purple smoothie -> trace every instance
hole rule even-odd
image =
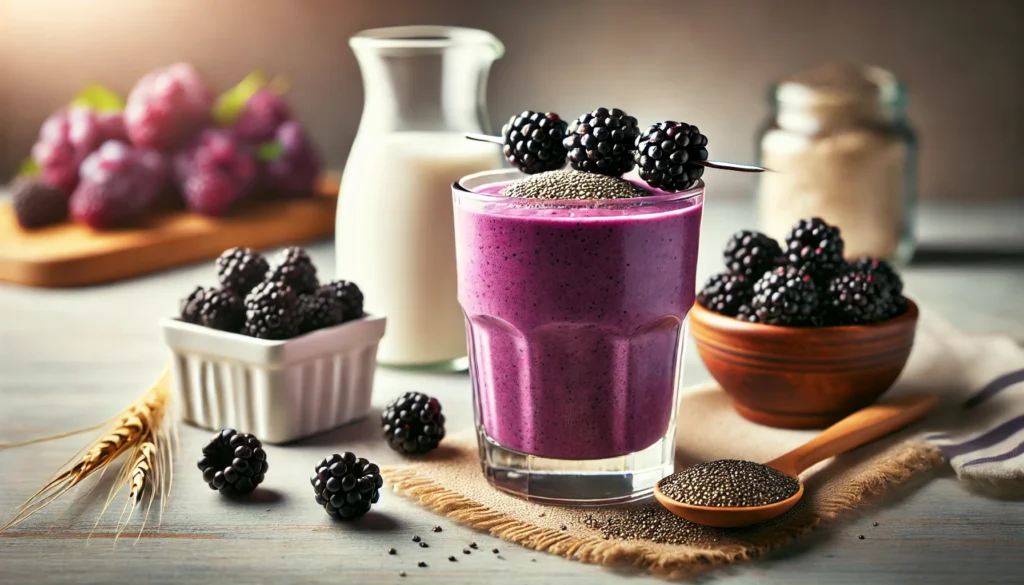
[[[666,436],[672,417],[679,372],[684,319],[695,298],[695,272],[703,198],[695,196],[664,201],[665,193],[655,192],[655,196],[598,206],[567,202],[560,208],[537,206],[535,200],[489,197],[456,205],[456,226],[459,299],[467,318],[472,369],[479,419],[489,437],[506,448],[541,457],[572,460],[609,458],[641,451]],[[505,185],[490,185],[479,192],[494,195]]]

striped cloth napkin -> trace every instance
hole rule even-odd
[[[926,440],[938,446],[959,477],[977,490],[994,495],[1019,495],[1024,493],[1024,350],[1008,337],[968,335],[933,314],[919,321],[918,342],[913,350],[929,354],[915,363],[926,364],[927,371],[906,376],[904,381],[920,387],[914,390],[940,392],[946,404],[944,415],[936,421],[935,431],[924,436]]]

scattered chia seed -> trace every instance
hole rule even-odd
[[[800,488],[798,481],[770,467],[749,461],[726,459],[696,464],[673,474],[661,480],[659,489],[667,496],[679,502],[692,505],[714,507],[749,507],[766,505],[782,501],[796,494]]]
[[[457,560],[457,559],[454,555],[450,555],[448,558],[448,560],[452,562],[456,562]]]
[[[434,526],[432,529],[433,532],[437,533],[442,532],[442,527],[440,526]]]
[[[472,541],[469,545],[469,547],[473,549],[477,549],[478,547],[477,543],[473,542]]]
[[[879,526],[879,523],[877,522],[873,522],[873,526],[875,527]]]
[[[395,548],[389,548],[388,550],[388,554],[390,555],[394,555],[398,553],[397,552]]]
[[[491,551],[495,554],[497,554],[499,553],[499,549],[497,548],[495,548]]]
[[[557,170],[535,174],[507,186],[501,191],[502,195],[515,198],[546,199],[571,199],[576,200],[599,199],[622,199],[639,197],[650,195],[648,191],[623,179],[604,175],[573,170]]]
[[[862,533],[861,535],[858,535],[858,539],[863,540],[865,539],[865,537]]]
[[[566,531],[567,530],[567,526],[563,524],[563,525],[560,526],[560,530],[562,531]]]
[[[428,566],[426,562],[422,561],[418,562],[418,567],[423,568],[427,567]]]
[[[633,508],[627,514],[604,512],[592,512],[581,515],[582,524],[601,533],[604,539],[641,540],[667,544],[683,544],[695,546],[707,546],[719,543],[724,533],[718,529],[698,525],[675,515],[661,506],[646,506]]]
[[[531,562],[537,562],[536,559],[537,558],[531,558]]]
[[[413,536],[412,539],[413,542],[420,542],[421,540],[421,538],[417,535],[418,536]]]
[[[545,513],[543,512],[542,512],[538,514],[538,517],[542,517],[541,518],[545,517]]]
[[[402,571],[399,574],[400,577],[406,577],[406,572]]]
[[[463,553],[469,555],[467,554],[471,554],[471,551],[467,548],[465,549],[463,549]]]
[[[428,548],[429,545],[425,542],[420,542],[419,545],[422,548]]]

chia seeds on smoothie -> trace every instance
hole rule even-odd
[[[510,184],[501,190],[500,194],[515,198],[583,200],[594,199],[624,199],[652,195],[646,189],[622,179],[603,175],[572,170],[558,170],[536,174]]]

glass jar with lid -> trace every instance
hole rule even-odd
[[[916,137],[906,118],[906,90],[890,72],[871,66],[831,63],[790,76],[773,87],[770,94],[774,111],[760,136],[760,164],[774,171],[761,175],[758,191],[759,230],[781,241],[796,222],[803,218],[818,217],[841,228],[847,258],[871,256],[900,261],[909,260],[914,248],[913,223],[916,183]]]

